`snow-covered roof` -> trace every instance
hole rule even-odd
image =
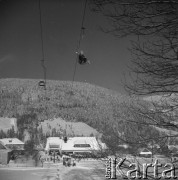
[[[49,137],[47,141],[46,148],[44,149],[48,150],[49,146],[49,144],[56,144],[56,145],[58,144],[60,148],[60,150],[65,151],[87,151],[96,150],[100,150],[100,146],[97,141],[95,137],[72,137],[68,138],[66,144],[63,139],[61,139],[58,137],[50,137],[50,139]]]
[[[173,150],[174,149],[178,149],[178,145],[168,145],[168,149]]]
[[[141,155],[152,154],[152,152],[146,148],[141,148],[139,152],[141,152],[139,154]]]
[[[10,144],[15,145],[21,145],[19,144],[24,145],[24,143],[18,139],[16,138],[2,138],[4,139],[0,139],[1,142],[5,145],[12,145]]]
[[[63,143],[62,146],[62,150],[65,151],[87,151],[96,150],[100,150],[100,149],[99,145],[95,137],[73,137],[68,139],[67,143]]]
[[[59,147],[59,149],[61,149],[63,141],[63,140],[58,137],[50,137],[46,139],[48,140],[47,141],[46,145],[45,150],[48,150],[50,146],[58,145]]]

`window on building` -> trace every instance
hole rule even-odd
[[[91,147],[90,144],[74,144],[74,147],[81,147],[79,148],[83,147],[81,148],[86,147]]]
[[[51,144],[50,146],[49,144],[49,148],[59,148],[59,145]]]

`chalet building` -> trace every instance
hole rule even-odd
[[[94,151],[99,151],[106,147],[106,146],[102,145],[105,143],[100,144],[96,139],[95,137],[73,137],[61,139],[58,137],[49,137],[47,140],[46,146],[45,149],[48,152],[53,151],[57,151],[61,153],[69,153],[73,154],[78,153],[83,153],[88,152],[90,153]]]
[[[100,146],[95,137],[72,137],[74,138],[69,138],[66,143],[63,143],[62,148],[62,152],[73,153],[73,154],[76,153],[86,152],[90,153],[94,151],[98,151],[100,150]]]
[[[1,144],[2,144],[6,147],[12,150],[24,150],[24,143],[18,139],[16,138],[2,138],[4,139],[0,139]]]

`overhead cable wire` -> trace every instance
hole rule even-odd
[[[39,81],[43,83],[42,84],[41,86],[43,86],[45,91],[44,97],[45,99],[45,112],[47,117],[48,117],[47,108],[47,100],[46,89],[47,69],[45,65],[45,57],[44,44],[43,35],[43,31],[42,16],[41,5],[41,1],[39,0],[39,4],[38,6],[39,10],[39,14],[40,30],[41,46],[42,59],[41,60],[41,65],[43,69],[43,75],[44,81]]]
[[[47,69],[45,65],[45,58],[44,47],[43,32],[42,20],[41,5],[41,1],[39,0],[39,7],[38,5],[39,9],[39,16],[40,26],[40,30],[41,44],[41,50],[42,54],[41,65],[43,69],[44,77],[44,88],[46,91],[46,77]]]
[[[86,14],[87,0],[85,2],[85,4],[83,13],[81,27],[80,32],[79,39],[77,44],[76,53],[80,53],[77,51],[79,51],[81,44],[82,39],[84,34],[85,27],[84,26],[85,16]],[[74,67],[74,70],[72,82],[72,86],[73,88],[73,83],[75,79],[76,70],[77,68],[78,57],[77,55]]]

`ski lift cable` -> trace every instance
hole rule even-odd
[[[42,58],[40,61],[41,61],[41,66],[43,70],[43,80],[39,82],[39,84],[38,85],[44,88],[44,92],[45,104],[45,112],[47,117],[48,117],[47,108],[47,100],[46,83],[47,79],[46,81],[47,77],[46,79],[47,73],[47,69],[45,65],[45,53],[44,46],[43,33],[44,35],[43,31],[42,16],[41,4],[41,0],[39,0],[38,3],[39,15],[40,31],[41,48],[41,52]]]
[[[42,20],[41,5],[41,1],[39,0],[39,7],[38,5],[39,11],[39,16],[40,26],[40,30],[41,44],[41,50],[42,54],[41,65],[43,69],[43,71],[44,75],[43,73],[44,79],[43,83],[44,84],[40,85],[44,87],[44,90],[46,90],[46,75],[47,69],[45,65],[45,58],[44,47],[43,32]]]
[[[81,26],[79,39],[78,42],[76,50],[76,52],[77,54],[80,48],[81,44],[81,43],[84,33],[85,27],[84,26],[85,16],[86,14],[87,0],[85,2],[84,10],[83,13]],[[74,70],[72,82],[72,86],[73,88],[73,83],[75,79],[76,70],[77,68],[78,57],[77,55],[74,67]]]

